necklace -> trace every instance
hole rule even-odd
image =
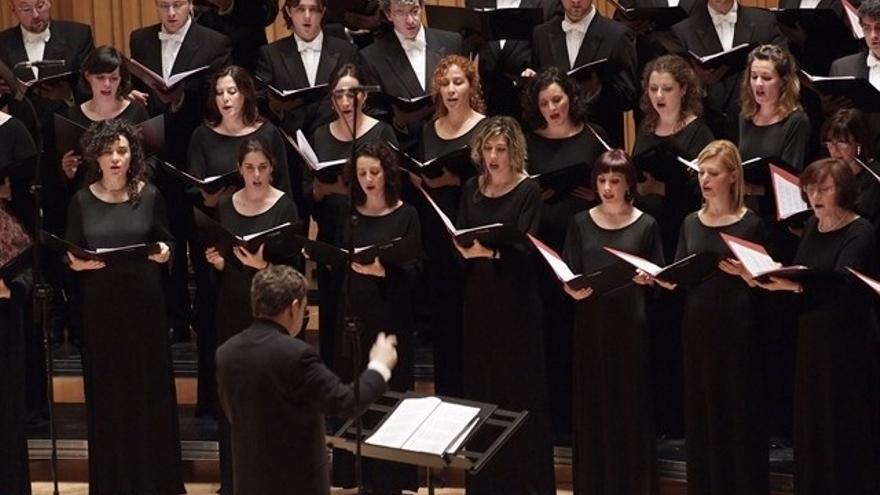
[[[817,224],[817,228],[819,232],[824,233],[831,232],[838,229],[844,222],[849,217],[845,212],[834,224],[829,227],[823,228],[821,223]]]

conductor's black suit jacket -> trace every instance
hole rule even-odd
[[[258,319],[248,328],[230,339],[217,350],[217,375],[221,405],[232,426],[233,463],[235,475],[234,495],[258,495],[292,493],[299,495],[327,495],[329,491],[329,476],[325,435],[324,415],[350,417],[360,412],[386,390],[386,383],[378,372],[371,370],[364,371],[358,379],[360,403],[355,403],[353,388],[343,382],[324,365],[316,351],[304,341],[289,336],[282,327],[270,321]]]

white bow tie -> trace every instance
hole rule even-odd
[[[724,23],[736,24],[737,18],[737,12],[729,12],[725,14],[712,14],[712,20],[714,25],[717,26]]]
[[[425,48],[426,45],[424,41],[417,39],[410,40],[404,39],[406,40],[401,40],[401,44],[403,49],[408,52],[411,51],[421,50]]]
[[[575,31],[584,34],[586,33],[587,29],[586,23],[582,20],[578,22],[572,22],[567,19],[563,19],[561,25],[563,32],[567,33],[573,31]]]
[[[23,42],[26,44],[40,43],[38,42],[47,43],[50,38],[50,33],[49,29],[47,29],[40,33],[23,32]]]
[[[869,52],[868,57],[867,55],[866,63],[869,68],[874,68],[880,66],[880,60],[871,53]]]
[[[175,41],[179,43],[183,42],[184,35],[182,32],[172,33],[167,33],[163,31],[159,31],[158,35],[159,41]]]
[[[322,47],[322,43],[316,39],[308,42],[304,41],[297,41],[298,51],[301,53],[307,51],[311,51],[320,52]]]

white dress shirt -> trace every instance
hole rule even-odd
[[[567,51],[571,68],[575,68],[575,61],[590,25],[596,15],[596,9],[594,4],[590,11],[579,22],[571,22],[566,15],[562,21],[562,29],[565,34],[566,40]]]
[[[410,40],[404,39],[402,35],[395,30],[395,34],[400,42],[413,70],[415,73],[422,89],[426,91],[426,72],[427,68],[426,51],[426,39],[424,26],[421,26],[414,40]]]
[[[801,0],[800,2],[800,6],[798,6],[802,9],[816,9],[821,0]]]
[[[308,81],[310,86],[314,86],[316,80],[318,67],[324,38],[323,31],[319,31],[318,35],[311,41],[305,41],[294,33],[294,38],[296,42],[298,50],[304,66]]]
[[[22,34],[22,38],[28,59],[28,61],[40,61],[44,59],[45,48],[51,36],[49,27],[40,33],[33,33],[20,26]],[[39,78],[39,69],[35,67],[31,69],[35,78]]]
[[[521,4],[521,0],[497,0],[496,9],[502,9],[519,8]],[[504,50],[503,49],[507,40],[503,39],[502,40],[498,40],[500,49]]]
[[[732,8],[725,14],[715,11],[712,7],[707,6],[709,13],[724,51],[730,50],[733,46],[733,42],[737,17],[738,3],[734,2]]]
[[[186,35],[192,24],[192,17],[190,17],[184,25],[177,32],[172,34],[165,32],[164,27],[160,28],[159,36],[162,53],[162,76],[166,79],[172,75],[172,70],[178,54]]]
[[[679,6],[679,0],[668,0],[668,6],[671,7],[675,7]]]
[[[869,69],[869,82],[876,88],[880,91],[880,60],[874,54],[869,51],[867,56],[866,63]]]

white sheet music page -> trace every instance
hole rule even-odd
[[[777,219],[782,220],[799,213],[810,209],[809,205],[802,198],[799,178],[783,169],[774,165],[769,165],[771,180],[775,195],[777,210]]]
[[[880,295],[880,282],[857,271],[851,268],[847,268],[850,272],[876,292]]]
[[[441,399],[434,397],[404,399],[376,432],[364,442],[373,445],[382,446],[400,449],[410,438],[441,403]]]
[[[404,445],[402,449],[418,452],[422,452],[441,455],[461,436],[462,432],[472,424],[479,414],[480,408],[446,402],[442,402],[437,407]]]
[[[530,241],[534,244],[538,251],[547,262],[558,278],[565,283],[577,277],[565,262],[556,252],[539,240],[530,234],[527,234]]]
[[[757,277],[764,273],[780,268],[782,265],[772,259],[763,246],[734,236],[722,233],[722,238],[736,257],[753,277]]]
[[[655,276],[662,271],[662,268],[655,264],[641,257],[620,251],[606,246],[603,248],[639,269],[653,276]]]

